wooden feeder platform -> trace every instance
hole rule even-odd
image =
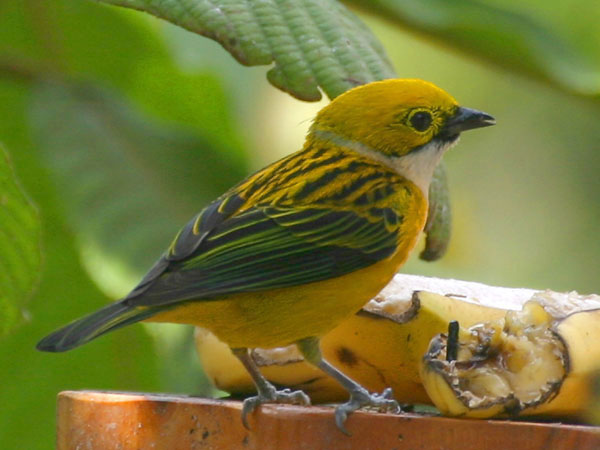
[[[58,416],[57,449],[62,450],[118,450],[254,449],[359,450],[406,449],[481,450],[600,449],[600,427],[554,423],[541,423],[517,421],[456,419],[405,413],[397,415],[358,411],[350,416],[345,425],[352,434],[350,438],[337,429],[333,417],[333,408],[324,406],[263,405],[249,417],[250,431],[241,424],[241,402],[169,395],[88,391],[65,391],[58,395]]]

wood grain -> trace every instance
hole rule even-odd
[[[250,431],[243,428],[240,417],[241,403],[237,401],[151,394],[86,391],[67,391],[59,394],[57,444],[58,450],[93,449],[109,450],[182,449],[342,449],[412,449],[476,450],[487,449],[579,449],[600,449],[600,427],[543,423],[455,419],[408,414],[392,415],[361,411],[351,415],[346,424],[352,436],[345,436],[336,428],[333,418],[333,409],[329,407],[305,407],[285,405],[264,405],[249,417]]]

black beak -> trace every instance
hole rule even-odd
[[[448,120],[441,131],[442,137],[450,138],[458,136],[462,131],[494,125],[496,122],[493,117],[483,112],[464,107],[459,107],[454,115],[450,118]]]

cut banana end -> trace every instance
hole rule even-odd
[[[503,319],[481,323],[461,332],[458,340],[449,339],[447,334],[439,334],[433,338],[421,364],[420,375],[426,391],[437,408],[445,415],[484,418],[499,416],[532,415],[569,417],[578,416],[589,407],[592,378],[600,368],[600,347],[597,343],[600,336],[600,310],[578,312],[561,319],[554,319],[538,302],[530,301],[524,305],[522,311],[509,311]]]

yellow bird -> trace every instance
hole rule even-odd
[[[246,178],[200,212],[178,233],[170,247],[128,296],[45,337],[36,348],[56,352],[72,349],[112,330],[140,321],[171,322],[205,327],[230,346],[255,381],[258,395],[244,400],[242,418],[246,426],[246,415],[265,402],[310,404],[308,397],[302,391],[277,390],[260,373],[248,349],[297,345],[305,359],[339,381],[350,392],[350,400],[335,409],[336,422],[342,431],[348,414],[365,405],[384,410],[399,409],[388,388],[382,395],[372,394],[323,359],[318,339],[348,316],[356,312],[391,280],[413,249],[426,222],[428,189],[435,168],[445,151],[457,142],[460,132],[496,123],[488,114],[459,106],[453,97],[431,83],[413,79],[392,79],[359,86],[339,96],[317,114],[302,149]]]

